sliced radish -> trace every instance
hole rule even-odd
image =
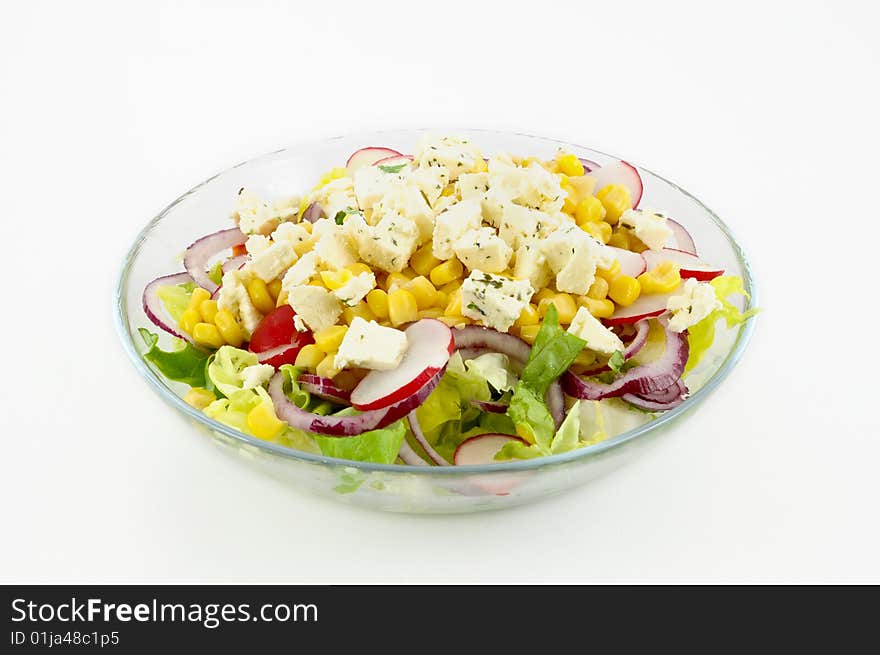
[[[634,323],[643,319],[659,316],[665,312],[668,300],[671,296],[678,293],[680,287],[671,292],[641,295],[634,303],[626,307],[618,307],[611,317],[602,320],[606,325],[610,326]]]
[[[694,240],[688,231],[680,223],[668,217],[666,222],[668,226],[674,232],[669,241],[668,247],[675,248],[693,255],[697,256],[697,251]]]
[[[682,278],[692,278],[702,281],[710,280],[723,274],[724,270],[702,260],[697,256],[684,251],[670,248],[664,248],[659,251],[645,251],[643,255],[649,270],[654,268],[664,261],[672,261],[680,265],[680,273]]]
[[[393,155],[374,162],[373,166],[395,166],[403,164],[406,165],[413,161],[413,157],[410,155]]]
[[[351,402],[355,408],[364,411],[384,408],[394,404],[414,394],[441,370],[448,361],[455,344],[450,328],[437,319],[422,319],[410,325],[405,331],[408,344],[407,351],[397,368],[390,370],[373,370],[364,377],[351,393]]]
[[[648,267],[645,258],[639,253],[616,247],[610,246],[606,246],[609,250],[613,252],[615,258],[617,259],[621,266],[620,273],[634,278],[643,273]]]
[[[365,147],[354,152],[349,158],[346,163],[346,167],[351,171],[357,170],[359,168],[372,165],[379,161],[393,156],[400,157],[405,156],[401,153],[392,149],[380,147]]]
[[[623,160],[610,163],[590,171],[589,175],[596,179],[595,192],[610,184],[620,184],[629,190],[633,208],[637,208],[641,199],[643,191],[643,184],[637,169]]]
[[[453,459],[455,465],[459,466],[466,465],[484,465],[500,462],[493,457],[508,443],[516,440],[528,446],[525,441],[515,436],[493,433],[487,433],[472,437],[464,441],[456,448]]]

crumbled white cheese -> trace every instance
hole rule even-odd
[[[267,236],[260,234],[252,234],[247,239],[245,243],[245,248],[248,254],[252,256],[256,256],[270,247],[273,244]]]
[[[524,239],[516,252],[516,258],[513,273],[515,278],[529,280],[533,288],[540,289],[547,286],[551,277],[551,273],[546,258],[541,250],[541,243],[538,238]]]
[[[279,241],[262,250],[257,254],[244,267],[255,276],[267,283],[277,278],[290,268],[298,258],[291,243],[287,241]]]
[[[433,234],[435,212],[431,207],[420,189],[404,180],[392,184],[388,191],[373,208],[373,223],[377,222],[389,212],[396,213],[413,221],[418,229],[419,237],[419,245],[431,239]]]
[[[286,241],[291,243],[295,248],[301,244],[310,240],[312,235],[300,224],[289,222],[283,222],[272,234],[272,240],[276,242]]]
[[[461,285],[462,303],[462,314],[498,331],[506,332],[519,317],[525,306],[529,303],[534,291],[528,280],[515,280],[474,269]]]
[[[634,232],[635,236],[653,251],[659,251],[663,248],[673,234],[672,229],[668,226],[664,215],[636,209],[629,209],[622,214],[619,221],[622,226],[630,229]]]
[[[309,197],[309,201],[318,203],[324,211],[325,216],[332,220],[338,212],[348,208],[356,208],[357,204],[354,182],[351,177],[341,177],[333,180],[312,191]]]
[[[594,351],[607,355],[612,355],[615,351],[624,351],[624,346],[621,340],[614,332],[607,328],[584,307],[578,309],[567,331],[572,334],[586,341],[586,347]]]
[[[236,198],[236,205],[232,215],[233,220],[238,224],[240,230],[246,234],[270,234],[281,222],[289,220],[297,216],[301,196],[293,196],[270,203],[248,189],[242,187]]]
[[[262,319],[262,315],[253,304],[247,290],[247,284],[251,278],[250,274],[243,270],[234,269],[224,274],[218,296],[218,308],[231,312],[244,329],[248,336],[256,329]]]
[[[706,282],[699,282],[692,278],[688,278],[680,289],[681,293],[670,297],[667,302],[667,309],[673,312],[673,317],[669,320],[668,327],[674,332],[681,332],[702,320],[714,311],[721,308],[722,304],[718,299],[713,286]]]
[[[312,331],[316,332],[335,325],[342,312],[342,306],[338,299],[330,292],[322,287],[311,285],[304,285],[293,288],[289,294],[289,302],[296,314]]]
[[[367,321],[360,317],[355,317],[345,335],[334,360],[334,366],[340,370],[349,366],[377,370],[389,370],[397,367],[405,354],[408,344],[406,335],[403,331],[388,327],[381,326],[374,321]]]
[[[443,167],[449,171],[449,181],[455,181],[459,175],[476,171],[481,164],[482,154],[476,146],[465,139],[448,136],[425,135],[418,147],[414,156],[414,161],[420,168]]]
[[[484,172],[474,173],[463,174],[458,177],[457,186],[458,194],[462,200],[477,199],[482,199],[483,195],[489,190],[488,178],[488,173]]]
[[[376,279],[374,274],[370,272],[363,272],[353,277],[347,282],[337,289],[333,291],[334,295],[346,306],[354,306],[364,298],[370,291],[376,287]]]
[[[252,389],[264,385],[273,375],[275,371],[274,366],[267,364],[257,364],[246,367],[241,371],[242,389]]]
[[[456,203],[451,206],[436,217],[433,233],[433,253],[436,258],[444,260],[449,259],[454,255],[453,245],[462,235],[469,231],[478,229],[482,222],[481,203],[475,199]]]
[[[610,253],[603,244],[595,239],[580,228],[572,224],[560,228],[543,240],[541,248],[551,269],[556,275],[556,286],[559,291],[581,295],[586,294],[594,280],[597,266],[608,267],[613,262]]]
[[[513,248],[518,249],[523,240],[541,236],[543,232],[557,224],[547,213],[512,203],[503,206],[500,217],[496,224],[499,230],[499,236]]]
[[[449,184],[450,180],[449,170],[442,166],[433,166],[428,168],[420,168],[409,171],[406,176],[408,183],[417,187],[423,194],[428,203],[438,212],[437,204],[445,187]]]
[[[357,259],[357,254],[348,234],[345,230],[332,219],[321,219],[313,225],[312,234],[316,241],[313,250],[320,258],[323,264],[329,269],[336,270],[354,263]]]
[[[478,269],[490,273],[500,273],[506,269],[513,252],[511,248],[503,239],[498,236],[493,228],[487,227],[483,227],[467,231],[454,242],[453,249],[456,257],[470,270]]]
[[[418,229],[412,221],[396,213],[388,212],[375,225],[369,226],[360,215],[351,215],[344,224],[347,233],[355,243],[361,259],[368,264],[388,272],[400,272],[407,266],[409,259],[418,245]]]
[[[320,263],[320,258],[316,252],[308,252],[301,257],[287,272],[282,279],[282,289],[289,294],[294,288],[307,283],[313,276],[317,274]]]
[[[375,204],[379,202],[391,188],[395,184],[403,183],[405,178],[403,171],[399,173],[390,173],[383,170],[378,166],[365,166],[355,171],[353,182],[357,206],[362,210],[372,210]]]

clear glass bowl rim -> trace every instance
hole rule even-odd
[[[123,261],[115,291],[115,322],[123,347],[141,375],[165,401],[187,416],[234,440],[281,457],[330,466],[350,466],[366,472],[383,472],[453,476],[535,470],[589,458],[618,447],[670,423],[702,402],[727,377],[743,354],[753,334],[755,322],[749,319],[740,328],[735,343],[720,367],[703,386],[679,406],[642,425],[593,445],[560,454],[531,459],[484,465],[450,466],[418,466],[402,464],[379,464],[331,457],[303,452],[258,439],[218,422],[192,407],[166,387],[142,357],[127,323],[127,304],[125,293],[131,267],[142,245],[152,230],[177,204],[228,171],[289,151],[302,148],[318,148],[323,144],[340,139],[359,139],[362,143],[377,142],[381,135],[403,131],[422,132],[426,130],[437,132],[439,128],[413,128],[405,130],[385,130],[346,134],[313,141],[305,141],[248,159],[213,175],[190,189],[169,204],[140,231]],[[741,246],[729,227],[705,204],[678,185],[637,163],[635,167],[649,173],[671,186],[701,207],[726,237],[737,257],[743,272],[743,286],[749,294],[748,308],[758,306],[757,290],[749,262]],[[458,129],[444,128],[443,132],[463,131],[499,135],[514,135],[589,150],[611,158],[615,156],[587,146],[581,146],[572,142],[524,133],[474,128]]]

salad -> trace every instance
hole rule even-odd
[[[736,294],[746,295],[740,280],[700,257],[686,228],[662,212],[641,206],[643,186],[636,168],[621,160],[601,166],[561,149],[550,161],[504,153],[485,156],[476,144],[461,138],[428,135],[410,156],[387,148],[369,147],[355,151],[344,165],[326,172],[309,192],[270,200],[242,187],[233,199],[230,226],[190,244],[184,255],[185,272],[160,277],[146,286],[142,299],[147,317],[176,343],[162,348],[159,334],[141,327],[145,359],[165,378],[188,386],[184,400],[211,418],[254,437],[304,451],[358,461],[433,466],[483,464],[552,455],[591,445],[627,430],[687,401],[688,375],[712,346],[719,319],[732,328],[750,318],[729,301]]]

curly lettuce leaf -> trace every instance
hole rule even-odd
[[[315,434],[313,438],[324,455],[345,459],[384,464],[392,464],[396,459],[406,432],[405,422],[401,419],[387,427],[363,433],[359,435],[350,437],[329,437]]]
[[[186,283],[184,284],[160,286],[157,290],[157,295],[166,311],[176,324],[179,322],[183,313],[188,307],[195,285],[194,283]]]
[[[310,394],[301,388],[298,383],[298,379],[304,369],[288,364],[284,364],[278,369],[284,377],[283,384],[283,388],[289,400],[299,408],[304,409],[309,406],[311,399]]]
[[[518,459],[524,459],[561,453],[573,450],[586,444],[580,440],[580,401],[576,401],[570,409],[566,417],[558,430],[553,431],[554,426],[551,417],[550,422],[551,438],[538,440],[528,445],[518,441],[513,441],[506,444],[495,456],[495,460]]]
[[[263,402],[272,402],[264,389],[241,389],[230,393],[227,397],[218,399],[210,403],[203,411],[209,417],[245,433],[250,434],[247,422],[247,416],[252,410]]]
[[[218,286],[221,284],[223,275],[222,262],[217,262],[207,273],[208,277]]]
[[[242,371],[249,366],[255,365],[259,363],[257,355],[248,351],[228,345],[224,345],[214,353],[207,365],[207,375],[214,387],[224,395],[228,397],[237,391],[241,390],[243,385]]]
[[[507,416],[511,419],[515,426],[517,434],[531,444],[535,445],[542,450],[548,450],[555,430],[555,424],[547,406],[542,396],[523,381],[519,381],[516,388],[507,411]]]
[[[722,306],[688,329],[689,357],[684,370],[685,374],[697,366],[711,347],[715,338],[715,325],[719,319],[724,319],[728,328],[732,328],[743,323],[761,310],[755,307],[743,313],[726,299],[732,295],[737,294],[749,298],[748,294],[743,287],[742,279],[737,276],[720,276],[710,281]]]
[[[205,371],[209,355],[191,344],[180,340],[176,340],[182,347],[171,351],[164,351],[158,347],[158,335],[144,328],[139,328],[139,332],[147,347],[147,351],[142,355],[144,359],[156,367],[163,376],[170,380],[184,383],[194,387],[204,387],[206,383]]]
[[[467,371],[487,381],[490,386],[497,391],[502,393],[513,390],[516,384],[516,377],[511,370],[509,358],[505,355],[500,353],[487,353],[464,362]]]

